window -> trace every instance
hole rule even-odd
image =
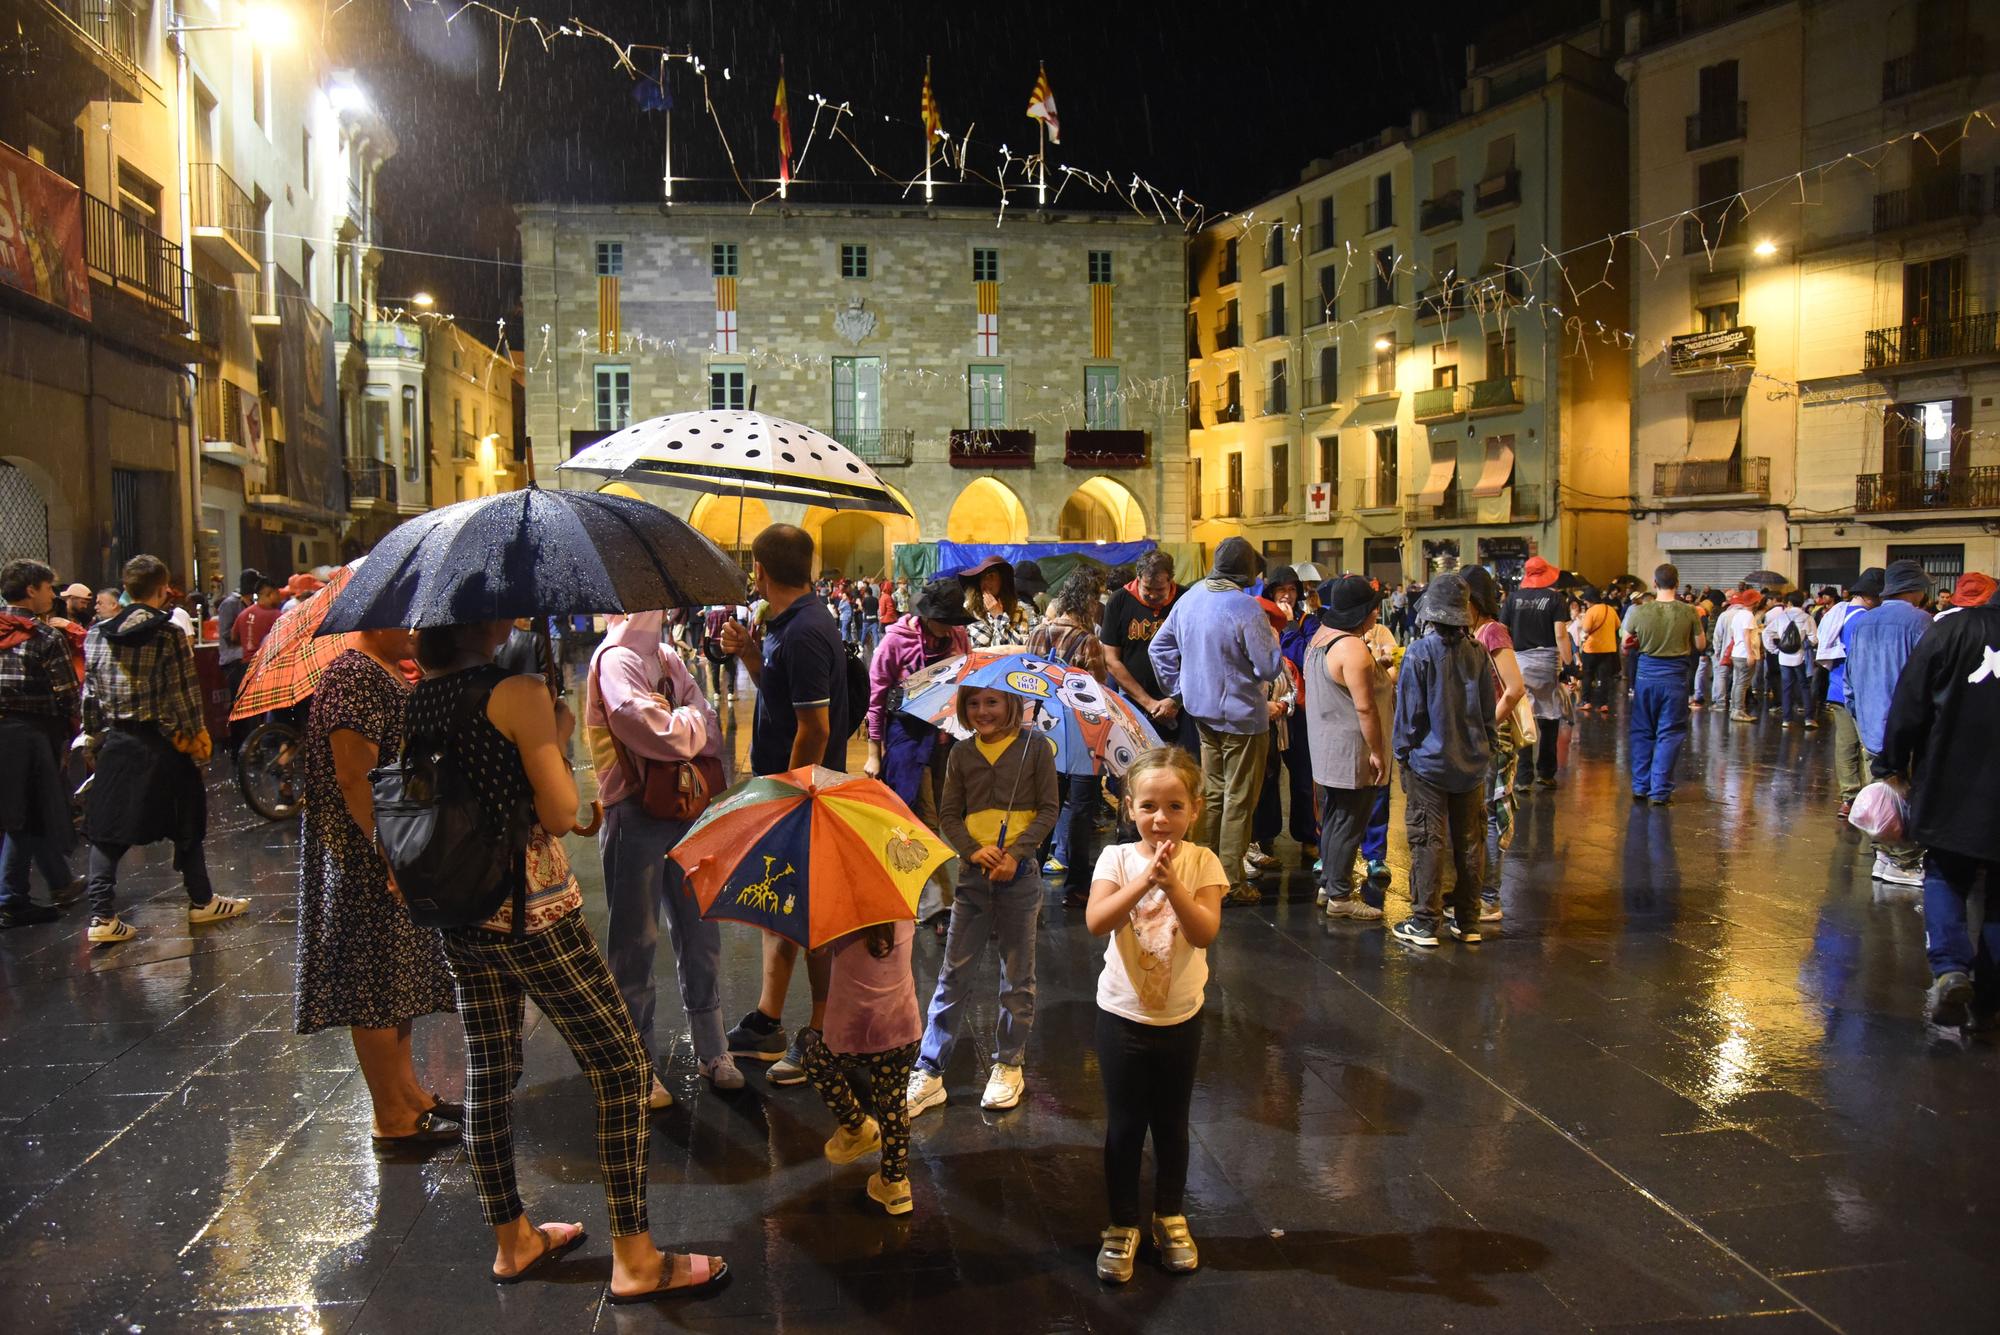
[[[1240,420],[1241,412],[1241,387],[1240,372],[1232,371],[1227,374],[1225,385],[1225,410],[1230,415],[1228,420]]]
[[[630,369],[626,366],[597,366],[595,370],[595,425],[599,431],[611,431],[621,429],[629,423],[631,403],[630,382]]]
[[[303,190],[309,195],[313,193],[315,184],[314,167],[313,138],[309,129],[301,129],[301,174]]]
[[[1457,248],[1455,243],[1439,244],[1434,250],[1432,258],[1432,282],[1435,287],[1442,288],[1450,283],[1458,268]]]
[[[1283,266],[1285,262],[1285,227],[1280,224],[1270,226],[1265,248],[1264,267],[1268,269]]]
[[[1267,389],[1264,407],[1266,416],[1288,412],[1287,377],[1287,361],[1282,357],[1269,363],[1267,379]]]
[[[1116,430],[1120,428],[1120,372],[1117,367],[1103,366],[1085,367],[1085,428],[1092,430]]]
[[[610,276],[621,276],[623,269],[623,252],[622,241],[598,241],[596,245],[596,274],[601,277]]]
[[[1482,275],[1502,274],[1513,266],[1516,258],[1515,231],[1511,225],[1489,228],[1486,236]]]
[[[1315,249],[1326,249],[1332,245],[1335,237],[1335,214],[1333,197],[1329,195],[1319,199],[1317,207],[1318,212],[1317,231],[1314,239]]]
[[[1240,327],[1240,298],[1230,298],[1225,307],[1225,327],[1228,336],[1227,341],[1218,340],[1218,349],[1237,346]]]
[[[1432,375],[1432,388],[1452,388],[1458,385],[1458,368],[1455,362],[1434,365]]]
[[[1338,383],[1338,346],[1330,343],[1317,350],[1317,383],[1315,387],[1314,401],[1319,404],[1334,403],[1339,398]],[[1330,478],[1332,474],[1325,474],[1323,478]]]
[[[1393,245],[1377,248],[1374,256],[1373,295],[1371,306],[1377,307],[1395,304],[1395,258]]]
[[[1112,252],[1104,250],[1093,250],[1088,253],[1087,263],[1088,267],[1088,281],[1093,284],[1107,284],[1113,282]]]
[[[1515,166],[1515,137],[1511,134],[1503,134],[1487,142],[1484,180],[1491,181],[1505,176]]]
[[[1389,346],[1375,349],[1373,393],[1382,394],[1395,392],[1397,388],[1395,358],[1395,346],[1392,340]]]
[[[846,279],[866,279],[870,276],[869,267],[869,250],[867,244],[843,243],[840,247],[840,276]]]
[[[1270,504],[1266,513],[1287,514],[1290,489],[1290,447],[1287,442],[1270,446],[1268,459],[1270,488]]]
[[[334,300],[338,303],[347,303],[352,301],[351,286],[352,245],[347,242],[339,242],[336,247],[334,266]]]
[[[1317,456],[1316,481],[1330,483],[1338,480],[1338,463],[1339,441],[1337,436],[1324,436],[1316,439],[1316,452]]]
[[[1379,507],[1397,505],[1398,472],[1397,427],[1375,428],[1373,435],[1374,454],[1372,476],[1375,487],[1374,504]]]
[[[123,216],[155,230],[159,229],[162,204],[162,189],[129,164],[120,160],[118,174],[118,211]]]
[[[868,449],[878,446],[881,432],[881,359],[870,357],[837,357],[832,359],[833,381],[833,433],[836,439],[851,448]]]
[[[1243,454],[1239,451],[1228,453],[1226,458],[1227,486],[1225,501],[1225,513],[1232,516],[1240,515],[1243,489]]]
[[[1695,280],[1696,325],[1701,332],[1711,333],[1737,328],[1739,321],[1741,279],[1738,273],[1699,273]]]
[[[1963,544],[1889,544],[1886,550],[1886,561],[1915,560],[1935,583],[1940,597],[1947,596],[1954,591],[1956,583],[1965,570]]]
[[[471,409],[471,435],[475,443],[483,437],[482,424],[482,405],[474,403]]]
[[[983,247],[975,247],[972,252],[972,276],[974,282],[999,282],[999,261],[997,248]]]
[[[1905,265],[1903,271],[1903,316],[1905,325],[1933,328],[1947,325],[1965,315],[1965,257],[1961,254]],[[1930,355],[1950,355],[1941,350]]]
[[[1698,164],[1695,175],[1696,205],[1692,215],[1683,225],[1683,249],[1690,253],[1732,243],[1739,239],[1743,224],[1741,210],[1735,208],[1737,194],[1741,187],[1741,158],[1732,156]]]
[[[1331,263],[1320,267],[1318,271],[1318,294],[1320,314],[1319,322],[1331,321],[1335,317],[1339,281],[1337,267]]]
[[[308,303],[317,304],[318,298],[318,290],[316,278],[316,258],[312,244],[301,241],[301,273],[303,294]]]
[[[1293,551],[1293,541],[1289,539],[1269,539],[1262,542],[1262,554],[1266,569],[1291,563]]]
[[[710,368],[710,409],[715,410],[743,410],[747,405],[747,370],[740,366],[727,366],[717,365]]]
[[[1518,375],[1518,368],[1515,331],[1510,329],[1504,332],[1491,330],[1487,335],[1486,364],[1487,379],[1510,377]]]
[[[268,135],[269,128],[268,87],[268,74],[266,61],[261,46],[253,41],[250,45],[251,109],[254,123]]]
[[[969,368],[969,424],[972,429],[1003,429],[1006,423],[1005,398],[1005,368],[997,365],[974,365]]]
[[[738,243],[728,242],[711,244],[711,263],[712,277],[737,277],[739,273],[738,264]]]
[[[1267,315],[1265,337],[1284,337],[1287,332],[1287,321],[1286,317],[1287,297],[1286,285],[1282,283],[1273,283],[1267,291]]]
[[[463,453],[465,436],[464,407],[462,400],[454,397],[452,401],[454,434],[452,443],[454,455]]]
[[[1370,221],[1372,231],[1393,225],[1393,182],[1390,173],[1382,173],[1376,177],[1374,195]]]
[[[1732,59],[1701,68],[1698,73],[1698,113],[1689,123],[1687,133],[1687,148],[1696,149],[1738,137],[1743,131],[1740,112],[1738,62]]]
[[[419,481],[421,473],[421,445],[418,422],[418,396],[416,386],[404,386],[401,392],[401,415],[403,470],[406,479],[413,482]]]
[[[1444,157],[1432,163],[1432,182],[1431,199],[1440,200],[1456,192],[1456,157]]]
[[[1885,471],[1930,473],[1961,469],[1969,465],[1970,423],[1970,398],[1898,403],[1885,416]]]
[[[389,457],[388,433],[390,404],[383,387],[370,386],[363,403],[363,458],[370,462],[381,462]]]
[[[1326,579],[1339,573],[1343,568],[1343,540],[1339,538],[1313,538],[1310,545],[1310,559]]]
[[[1238,281],[1238,238],[1230,237],[1224,243],[1222,266],[1218,281],[1220,285],[1232,284]]]

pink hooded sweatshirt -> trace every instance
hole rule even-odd
[[[867,738],[882,742],[890,692],[904,679],[925,667],[925,631],[921,620],[913,613],[896,620],[887,626],[870,663],[869,705],[865,718]],[[968,634],[963,627],[953,626],[950,630],[945,657],[969,652]]]
[[[611,734],[635,761],[689,759],[700,754],[720,758],[722,731],[713,712],[677,654],[661,652],[664,612],[649,611],[612,619],[604,641],[594,653],[587,678],[584,731],[598,780],[600,801],[608,808],[634,794],[633,778],[619,762]]]

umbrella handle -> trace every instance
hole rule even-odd
[[[591,803],[591,814],[587,824],[574,825],[571,834],[593,838],[598,832],[603,820],[603,809],[601,801],[593,799]]]

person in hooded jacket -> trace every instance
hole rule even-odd
[[[90,846],[88,881],[92,918],[86,935],[92,943],[118,943],[139,934],[116,913],[115,898],[117,864],[131,847],[170,838],[174,846],[173,865],[185,882],[191,926],[242,915],[247,901],[214,893],[205,865],[206,799],[202,769],[213,749],[204,721],[192,647],[164,610],[168,597],[168,569],[158,558],[141,553],[122,567],[123,590],[132,601],[110,620],[95,624],[87,634],[82,720],[96,764],[86,801],[85,834]]]
[[[656,1064],[654,966],[662,917],[667,922],[683,1004],[700,1073],[719,1090],[741,1089],[745,1082],[725,1042],[719,980],[721,941],[717,923],[703,918],[678,864],[668,856],[692,822],[656,819],[643,809],[643,769],[648,763],[722,757],[722,731],[715,712],[679,656],[663,650],[664,613],[651,610],[613,619],[587,671],[584,728],[605,815],[598,839],[610,912],[604,952],[643,1047]],[[665,1108],[672,1100],[655,1073],[648,1099],[651,1109]]]
[[[16,559],[0,568],[0,750],[9,760],[0,767],[0,930],[51,922],[59,916],[58,909],[30,902],[30,867],[39,864],[54,896],[68,892],[74,881],[66,859],[72,828],[61,762],[76,728],[77,681],[71,667],[68,637],[45,620],[54,602],[54,574],[47,565],[30,559]]]

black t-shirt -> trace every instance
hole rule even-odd
[[[1557,648],[1556,623],[1568,621],[1566,594],[1552,587],[1518,590],[1503,605],[1501,619],[1508,629],[1517,651]]]
[[[761,775],[787,771],[798,727],[796,709],[823,706],[828,709],[829,739],[822,765],[844,772],[849,732],[846,655],[837,624],[822,600],[808,594],[767,622],[750,757],[753,773]]]
[[[1112,594],[1105,609],[1100,639],[1106,647],[1117,651],[1125,668],[1149,695],[1159,699],[1161,692],[1148,651],[1150,642],[1166,620],[1171,604],[1156,611],[1149,608],[1127,590],[1121,587]]]

